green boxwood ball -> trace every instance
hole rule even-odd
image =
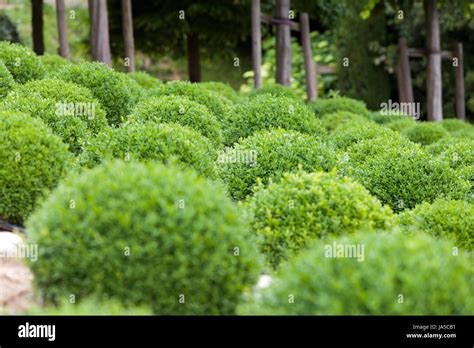
[[[327,171],[331,170],[336,162],[335,154],[332,148],[319,138],[293,131],[278,129],[258,132],[252,136],[241,140],[228,152],[233,155],[218,159],[218,168],[221,178],[227,186],[229,193],[234,199],[242,200],[252,193],[253,186],[260,180],[266,184],[270,178],[279,179],[284,173],[297,171],[299,167],[308,172],[320,170]]]
[[[384,125],[390,129],[391,129],[400,133],[413,127],[416,125],[416,121],[414,119],[405,117],[397,120],[392,120],[394,121],[384,124]]]
[[[49,76],[53,76],[64,66],[73,64],[72,62],[59,55],[45,53],[37,58],[41,61],[43,68],[44,66],[46,76],[51,77]]]
[[[148,98],[143,100],[136,106],[131,115],[130,122],[147,122],[164,123],[175,122],[192,128],[208,138],[219,147],[223,140],[222,135],[221,124],[212,113],[210,113],[206,107],[198,103],[192,101],[185,97],[177,96],[164,96]]]
[[[327,133],[320,120],[316,119],[309,108],[302,103],[287,97],[263,94],[254,97],[246,99],[235,105],[232,114],[226,121],[223,126],[226,145],[231,145],[240,139],[251,135],[257,131],[265,130],[269,130],[273,128],[284,128],[290,130],[294,130],[312,135],[323,136]]]
[[[429,145],[445,137],[448,137],[449,135],[448,131],[444,129],[441,125],[437,123],[427,122],[421,122],[416,124],[412,127],[406,129],[402,131],[402,134],[412,141],[416,143],[423,145]]]
[[[335,146],[340,149],[346,149],[353,144],[361,140],[366,139],[371,139],[381,137],[392,137],[396,138],[399,137],[399,134],[380,125],[373,123],[363,122],[358,124],[349,123],[341,126],[334,132],[331,138]]]
[[[444,120],[439,123],[439,124],[449,132],[456,132],[456,131],[469,129],[474,132],[474,126],[464,121],[457,119],[444,119]]]
[[[248,208],[253,218],[251,225],[254,232],[259,238],[259,248],[271,266],[276,269],[282,261],[301,250],[311,241],[317,238],[325,238],[331,234],[338,234],[351,233],[363,226],[369,228],[381,229],[391,227],[394,223],[396,217],[388,207],[383,207],[378,200],[374,197],[361,185],[348,178],[338,178],[335,173],[301,173],[287,174],[277,183],[270,182],[268,186],[260,185],[253,196],[248,200]]]
[[[456,199],[467,199],[470,186],[468,182],[459,177],[448,164],[440,161],[416,144],[394,138],[379,137],[374,139],[362,140],[350,147],[343,161],[341,161],[338,168],[341,174],[351,177],[362,184],[384,204],[388,204],[395,211],[410,209],[423,202],[432,202],[439,197],[444,197]]]
[[[364,117],[347,111],[339,111],[331,114],[326,114],[321,117],[321,121],[324,127],[330,132],[332,132],[338,128],[344,126],[348,125],[367,124],[374,124]]]
[[[264,94],[270,95],[281,96],[293,99],[301,102],[302,100],[295,92],[294,90],[289,87],[284,86],[280,84],[269,84],[257,89],[253,89],[248,95],[249,99],[250,98]]]
[[[24,221],[35,208],[38,201],[48,194],[49,190],[55,187],[59,180],[69,168],[71,157],[66,145],[55,135],[50,130],[42,121],[21,113],[8,111],[0,111],[0,160],[2,164],[0,168],[0,218],[14,224],[22,225]]]
[[[474,311],[474,298],[471,293],[474,286],[474,271],[470,254],[463,252],[453,256],[452,242],[436,239],[424,233],[408,236],[403,233],[375,233],[369,231],[315,242],[311,248],[303,252],[279,271],[268,288],[255,294],[247,303],[239,308],[240,314],[277,315],[471,315]]]
[[[336,98],[322,99],[317,99],[309,103],[309,105],[312,109],[315,115],[320,118],[326,114],[331,114],[340,111],[346,111],[363,116],[369,118],[369,112],[364,102],[353,99],[346,97],[334,97]]]
[[[257,253],[244,216],[225,194],[221,186],[200,177],[193,171],[151,163],[113,161],[68,178],[51,195],[27,222],[31,242],[40,245],[37,262],[31,263],[37,285],[46,301],[56,301],[74,293],[78,302],[91,296],[118,301],[126,306],[150,306],[155,314],[174,315],[233,314],[243,292],[253,285],[259,272]],[[69,208],[71,199],[76,203],[74,209]]]
[[[174,162],[193,168],[203,175],[212,177],[216,176],[215,161],[217,154],[211,142],[193,129],[176,124],[159,124],[155,123],[135,124],[125,124],[118,128],[111,128],[101,133],[95,138],[89,141],[79,159],[80,164],[85,167],[92,167],[108,159],[118,158],[128,161],[144,161],[153,160],[165,163]]]
[[[15,83],[13,77],[2,61],[0,61],[0,99],[1,99],[6,96],[13,87]]]
[[[2,102],[0,106],[2,109],[18,111],[26,113],[33,117],[42,119],[49,127],[69,145],[71,153],[77,154],[81,151],[83,143],[90,137],[95,135],[107,126],[107,121],[104,112],[99,103],[93,96],[89,90],[78,85],[56,79],[39,80],[31,81],[23,85],[18,85]]]
[[[203,82],[199,84],[201,86],[210,91],[215,92],[233,102],[238,102],[240,98],[240,96],[237,91],[234,90],[229,84],[217,81],[211,81],[207,82]]]
[[[470,250],[474,250],[474,205],[464,201],[439,199],[431,204],[427,203],[422,204],[409,211],[404,212],[400,217],[400,222],[403,227],[410,231],[422,231],[427,232],[437,237],[442,237],[449,238],[455,241],[455,246]]]
[[[30,80],[43,78],[45,72],[41,62],[32,50],[20,44],[11,43],[6,41],[0,41],[0,61],[3,61],[5,65],[12,75],[15,81],[22,84]]]
[[[370,112],[369,114],[369,118],[373,121],[379,124],[385,125],[386,124],[402,120],[412,121],[410,122],[414,123],[415,121],[412,116],[407,115],[403,114],[391,113],[393,112],[387,113],[383,113],[380,111],[376,111],[378,112]]]
[[[83,62],[76,65],[65,65],[55,76],[62,80],[72,82],[87,88],[91,91],[94,97],[98,99],[106,113],[108,123],[115,126],[119,124],[128,116],[139,99],[140,92],[138,84],[131,79],[126,78],[125,74],[120,73],[113,70],[103,63],[95,62]]]
[[[141,71],[134,71],[136,72],[131,72],[126,76],[128,76],[134,80],[142,87],[147,90],[158,87],[163,84],[162,83],[159,79],[145,72]]]

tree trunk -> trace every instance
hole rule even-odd
[[[260,88],[262,84],[261,67],[262,56],[261,43],[261,11],[260,0],[252,0],[251,9],[252,40],[252,60],[254,76],[254,88]]]
[[[187,34],[187,46],[188,64],[188,68],[189,80],[192,82],[201,82],[201,78],[200,55],[200,49],[199,38],[197,34],[192,32]]]
[[[32,0],[32,24],[33,44],[33,48],[34,52],[38,55],[44,55],[44,48],[43,25],[43,0]]]
[[[68,45],[67,34],[67,23],[65,13],[65,7],[64,0],[56,0],[56,4],[57,22],[58,26],[59,48],[59,54],[66,59],[70,59],[70,54]]]
[[[286,86],[290,86],[291,81],[291,33],[290,25],[286,24],[278,24],[276,32],[276,64],[277,68],[276,75],[276,82]],[[276,18],[289,21],[290,0],[277,0],[276,5]]]
[[[125,58],[128,59],[128,63],[127,60],[125,65],[127,72],[131,72],[135,71],[135,52],[134,43],[133,28],[132,11],[132,7],[131,0],[122,0],[122,22],[124,41]]]
[[[308,13],[300,13],[300,27],[303,50],[305,70],[306,83],[307,99],[309,101],[315,100],[318,96],[316,66],[312,53],[309,19]]]
[[[107,4],[106,0],[89,0],[89,9],[91,29],[91,43],[93,60],[100,61],[112,67],[112,63],[110,47],[109,34],[108,17]]]
[[[427,101],[428,121],[440,121],[443,119],[442,108],[442,87],[440,42],[439,21],[438,11],[436,7],[438,1],[434,0],[424,0],[424,4],[426,21],[426,46],[428,54],[427,96]]]

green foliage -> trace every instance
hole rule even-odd
[[[340,237],[329,238],[323,241],[318,241],[309,249],[303,252],[280,270],[268,288],[257,294],[245,305],[238,308],[241,314],[281,315],[468,315],[474,312],[474,298],[470,295],[474,286],[474,271],[470,254],[463,252],[454,256],[452,242],[436,239],[424,233],[414,234],[410,236],[399,232],[387,232],[375,233],[368,231]],[[344,253],[339,254],[339,248],[347,248],[355,251],[352,257]],[[293,294],[294,302],[289,301],[289,294]]]
[[[362,184],[374,195],[380,199],[383,204],[388,204],[395,211],[412,208],[423,202],[432,202],[439,197],[458,199],[463,199],[467,198],[470,186],[468,182],[458,177],[448,164],[438,160],[417,144],[413,144],[406,140],[395,138],[378,137],[373,139],[362,140],[350,147],[339,167],[341,174],[349,176]]]
[[[411,116],[402,114],[391,114],[393,113],[387,114],[383,114],[379,111],[375,112],[370,112],[370,113],[369,117],[375,122],[379,124],[386,124],[391,123],[395,121],[402,120],[407,120],[413,122],[414,122],[413,118]]]
[[[363,122],[358,124],[350,123],[345,124],[336,129],[331,139],[337,148],[342,149],[346,149],[353,144],[361,140],[366,139],[371,139],[381,137],[398,137],[399,135],[395,132],[382,126],[372,123],[367,122]]]
[[[10,91],[15,83],[15,82],[11,74],[2,61],[0,61],[0,99],[7,95],[9,91]]]
[[[320,118],[322,122],[324,127],[330,132],[334,132],[336,130],[340,127],[344,127],[349,125],[368,124],[366,123],[372,124],[365,117],[358,115],[348,111],[338,111],[338,112],[327,114],[325,114]]]
[[[21,224],[34,209],[38,201],[44,197],[58,182],[68,168],[68,162],[70,158],[67,146],[63,144],[60,138],[54,135],[42,121],[34,119],[22,113],[1,111],[0,116],[0,160],[2,164],[0,168],[0,218],[15,224]]]
[[[283,85],[274,83],[275,84],[268,84],[258,89],[253,89],[248,95],[249,99],[250,98],[263,94],[269,94],[277,96],[285,97],[293,99],[299,101],[301,101],[301,99],[296,93],[294,90],[288,87],[284,86]]]
[[[134,160],[143,161],[152,160],[165,163],[178,163],[194,168],[200,173],[207,176],[215,176],[214,162],[217,156],[216,152],[211,142],[196,131],[178,124],[159,124],[155,123],[135,124],[125,124],[118,128],[111,128],[99,134],[95,139],[91,139],[86,145],[79,159],[80,164],[86,167],[92,167],[108,159],[117,158],[127,160]]]
[[[68,178],[58,187],[27,222],[31,242],[40,245],[37,262],[31,263],[37,285],[45,300],[57,301],[73,293],[78,301],[91,296],[116,300],[126,306],[149,306],[155,314],[165,315],[202,314],[233,314],[243,291],[255,283],[258,274],[256,250],[244,216],[225,194],[221,186],[198,176],[195,172],[151,163],[126,163],[122,161],[113,161]],[[70,199],[75,200],[75,209],[70,209]],[[234,255],[235,247],[239,247],[239,256]],[[184,294],[185,304],[179,302]]]
[[[441,154],[445,151],[451,147],[455,147],[459,144],[468,143],[466,144],[473,143],[469,140],[456,138],[457,137],[445,137],[430,145],[425,148],[432,154],[437,156]]]
[[[72,64],[71,62],[64,58],[58,55],[46,53],[38,57],[42,64],[45,70],[47,76],[54,76],[59,69],[66,65]]]
[[[458,140],[457,142],[445,148],[441,154],[437,157],[442,161],[448,163],[451,168],[457,169],[466,166],[474,165],[474,140]]]
[[[80,152],[83,144],[88,138],[96,134],[107,126],[107,122],[105,114],[97,100],[92,96],[91,92],[87,89],[75,84],[55,79],[34,80],[23,85],[18,85],[3,101],[0,107],[6,110],[12,110],[26,113],[36,118],[41,118],[46,124],[50,126],[54,133],[61,137],[65,143],[69,144],[70,151],[76,154]]]
[[[394,121],[385,124],[385,127],[386,126],[391,129],[400,133],[401,133],[415,126],[416,125],[416,121],[410,117],[405,117],[397,120],[392,120]]]
[[[233,103],[226,98],[221,96],[215,92],[209,90],[199,84],[195,84],[185,81],[171,81],[157,88],[150,90],[149,95],[150,97],[155,96],[164,96],[168,95],[175,96],[183,96],[188,98],[192,101],[199,103],[207,107],[215,116],[219,120],[225,119],[228,115],[232,107]]]
[[[19,44],[12,43],[5,41],[0,41],[0,58],[12,75],[16,82],[20,83],[24,83],[30,80],[42,78],[45,72],[40,60],[37,57],[33,51],[26,47]]]
[[[474,248],[474,205],[464,201],[438,199],[431,204],[427,203],[420,204],[412,210],[403,213],[400,217],[400,222],[403,227],[410,231],[422,231],[427,232],[437,237],[443,237],[450,238],[456,242],[455,246],[465,248],[472,251]]]
[[[419,144],[424,145],[429,145],[437,141],[442,138],[449,136],[449,133],[441,125],[437,123],[427,122],[420,122],[410,128],[403,130],[402,134],[412,141]]]
[[[207,82],[203,82],[199,84],[201,86],[210,91],[216,92],[217,93],[231,101],[235,103],[239,101],[240,97],[240,96],[237,91],[234,90],[229,84],[217,81],[211,81]]]
[[[233,151],[242,157],[253,151],[256,156],[256,160],[252,162],[243,160],[220,163],[220,176],[225,183],[231,196],[235,199],[241,200],[251,193],[254,185],[260,180],[264,183],[268,182],[270,178],[277,180],[287,172],[294,172],[300,167],[304,170],[310,172],[319,170],[328,171],[335,165],[335,155],[333,149],[319,138],[297,132],[280,129],[276,129],[269,131],[260,131],[249,137],[242,139],[234,145]]]
[[[455,132],[457,131],[469,129],[474,132],[474,127],[470,124],[461,120],[457,119],[445,119],[439,123],[444,128],[449,132]]]
[[[137,71],[135,72],[131,72],[126,76],[128,76],[134,80],[142,87],[147,90],[150,89],[158,87],[163,84],[162,83],[159,79],[143,71]]]
[[[257,131],[264,130],[269,130],[273,128],[284,128],[290,130],[295,130],[312,135],[325,136],[326,132],[319,120],[315,118],[310,109],[302,103],[288,97],[264,94],[249,98],[235,105],[231,117],[228,117],[223,126],[226,145],[231,145],[239,140],[239,138],[249,136]]]
[[[66,65],[57,73],[57,77],[65,81],[69,81],[90,89],[94,97],[98,99],[106,113],[109,124],[115,126],[121,123],[129,114],[139,99],[139,85],[131,79],[127,78],[126,75],[115,71],[111,69],[105,64],[97,62],[82,62],[76,65]]]
[[[0,15],[0,41],[7,41],[15,43],[20,43],[20,38],[17,27],[16,26],[7,15]]]
[[[331,114],[340,111],[345,111],[369,118],[369,112],[363,102],[353,99],[345,97],[333,97],[335,98],[322,99],[318,99],[309,103],[310,106],[313,110],[316,116],[319,118],[326,114]]]
[[[208,138],[218,146],[223,142],[221,125],[214,115],[210,113],[206,107],[185,97],[179,96],[163,96],[161,97],[152,97],[142,100],[134,109],[130,117],[131,121],[163,123],[175,122],[192,128]]]
[[[282,261],[304,248],[311,241],[317,238],[325,238],[331,234],[352,233],[362,226],[378,229],[391,227],[394,223],[396,217],[388,207],[382,207],[379,201],[374,197],[361,185],[348,178],[338,178],[335,173],[307,173],[287,174],[277,183],[270,182],[267,186],[260,185],[255,190],[255,194],[249,200],[248,206],[253,217],[251,226],[255,234],[259,236],[259,249],[266,257],[270,265],[276,269]]]

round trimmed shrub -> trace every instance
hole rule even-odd
[[[96,134],[107,126],[107,122],[105,114],[97,100],[92,96],[91,92],[87,89],[75,84],[55,79],[38,80],[31,81],[23,85],[18,85],[3,101],[1,105],[3,109],[23,112],[29,114],[33,117],[42,119],[49,127],[69,145],[70,151],[76,154],[80,152],[85,141],[90,137]]]
[[[465,139],[474,140],[474,127],[472,128],[468,128],[451,132],[450,134],[454,137],[458,138],[459,139]]]
[[[385,113],[380,112],[382,111],[378,111],[376,112],[370,112],[369,117],[371,120],[379,124],[383,125],[401,120],[411,120],[413,124],[415,122],[412,116],[407,115],[403,114],[395,114],[391,112],[389,114]]]
[[[332,148],[319,138],[297,132],[280,129],[257,132],[252,136],[241,140],[235,144],[232,150],[238,158],[245,159],[248,154],[253,152],[256,157],[255,161],[238,160],[234,161],[223,161],[219,165],[220,178],[226,183],[229,193],[234,199],[241,200],[251,193],[254,186],[259,180],[266,184],[270,178],[277,180],[282,177],[284,173],[297,171],[299,167],[303,170],[310,172],[319,170],[328,171],[332,169],[336,162],[335,154]]]
[[[199,103],[207,107],[215,116],[219,121],[226,119],[232,108],[233,103],[226,98],[221,96],[217,93],[209,90],[199,84],[185,81],[171,81],[149,91],[149,96],[162,96],[166,95],[177,96],[184,96],[195,102]]]
[[[38,58],[41,62],[47,76],[54,76],[57,72],[60,69],[64,66],[73,64],[73,63],[61,56],[52,54],[45,53],[44,55],[38,56]]]
[[[270,265],[275,269],[290,256],[298,252],[314,239],[325,238],[331,234],[338,234],[351,233],[363,226],[369,228],[381,229],[391,227],[394,223],[396,217],[388,207],[383,207],[378,200],[374,197],[361,185],[348,178],[338,178],[335,173],[313,173],[309,174],[300,172],[296,174],[287,174],[277,183],[270,182],[267,186],[260,185],[256,188],[254,196],[249,199],[248,206],[252,216],[251,226],[255,234],[260,237],[259,242],[259,249],[266,257]]]
[[[402,134],[412,141],[419,144],[424,145],[429,145],[445,137],[449,137],[449,133],[438,123],[426,122],[420,122],[410,128],[403,130]]]
[[[0,111],[0,200],[0,218],[14,224],[22,225],[24,221],[35,208],[38,201],[44,197],[58,182],[68,169],[71,157],[66,145],[62,143],[61,139],[52,133],[48,127],[40,120],[34,119],[23,113]]]
[[[269,94],[271,95],[285,97],[300,101],[301,103],[302,99],[295,93],[295,91],[289,87],[281,85],[282,84],[270,84],[264,86],[260,88],[251,90],[251,91],[248,96],[250,98],[264,94]]]
[[[215,176],[215,161],[217,154],[211,142],[196,131],[178,124],[159,124],[155,123],[137,124],[123,124],[121,127],[108,129],[89,141],[79,159],[81,166],[92,167],[109,159],[117,158],[129,161],[145,161],[152,160],[164,163],[172,162],[188,166],[193,168],[203,175],[211,177]]]
[[[220,185],[200,177],[192,171],[150,163],[126,163],[122,161],[113,161],[68,178],[52,194],[27,222],[31,242],[41,245],[37,262],[31,263],[37,285],[45,300],[57,301],[73,293],[79,301],[90,296],[115,300],[127,306],[150,306],[154,313],[162,315],[205,314],[233,314],[243,292],[255,283],[258,273],[257,253],[244,216],[225,194]],[[69,208],[71,199],[76,203],[74,209]]]
[[[471,129],[469,130],[474,131],[474,127],[470,124],[461,120],[457,119],[443,119],[439,124],[449,132],[454,132],[462,130]]]
[[[222,135],[221,124],[215,117],[206,107],[198,103],[192,101],[185,97],[177,96],[162,96],[149,98],[142,100],[135,108],[130,117],[131,122],[147,122],[164,123],[175,122],[192,128],[208,138],[213,142],[220,146],[223,140]]]
[[[203,82],[199,84],[201,86],[210,91],[215,92],[235,103],[235,102],[239,101],[240,97],[237,91],[234,90],[229,84],[217,81],[211,81],[207,82]]]
[[[468,315],[474,312],[474,298],[471,294],[474,286],[474,271],[470,254],[462,252],[457,256],[453,255],[452,243],[444,240],[438,240],[424,233],[408,236],[403,233],[387,233],[360,232],[355,234],[316,242],[310,249],[304,251],[280,270],[268,288],[257,294],[246,304],[238,308],[241,314],[307,315]],[[293,295],[294,301],[289,301],[289,294]],[[342,247],[344,252],[338,254]],[[404,303],[400,303],[401,295]]]
[[[315,118],[310,109],[302,103],[298,102],[293,99],[281,96],[263,94],[245,100],[235,105],[232,114],[223,125],[225,141],[227,145],[231,145],[240,139],[251,135],[257,131],[265,130],[269,130],[273,128],[284,128],[289,130],[293,130],[313,135],[322,136],[326,135],[326,131],[323,127],[321,121]]]
[[[150,89],[158,87],[163,84],[162,83],[159,79],[145,72],[141,71],[134,71],[136,72],[131,72],[126,75],[128,76],[134,80],[142,87],[147,90]]]
[[[470,143],[470,140],[461,139],[453,137],[448,137],[440,139],[436,142],[431,144],[425,148],[432,154],[437,156],[441,154],[450,147],[453,146],[466,142]]]
[[[374,139],[362,140],[348,148],[348,153],[338,167],[341,174],[351,177],[362,184],[384,204],[388,204],[395,211],[413,208],[418,204],[425,202],[432,202],[439,197],[458,199],[467,199],[470,186],[468,182],[457,176],[454,170],[450,168],[448,164],[438,160],[418,145],[402,140],[379,137]]]
[[[309,105],[312,109],[315,115],[320,118],[326,114],[331,114],[340,111],[346,111],[363,116],[369,118],[369,112],[364,102],[356,100],[351,98],[345,97],[334,97],[336,98],[324,99],[317,99],[309,103]]]
[[[0,99],[7,95],[9,91],[13,88],[15,82],[11,74],[2,61],[0,61]]]
[[[467,140],[459,141],[458,142],[447,147],[443,151],[438,157],[441,160],[449,164],[450,167],[456,169],[466,166],[474,165],[474,140]]]
[[[464,201],[439,199],[431,204],[425,203],[419,205],[412,210],[403,213],[400,217],[400,222],[403,227],[410,231],[422,231],[427,232],[437,237],[444,237],[452,239],[456,242],[456,246],[472,250],[474,249],[474,205]]]
[[[399,134],[391,130],[379,125],[372,123],[367,122],[363,122],[360,124],[351,124],[353,123],[346,124],[337,129],[336,130],[331,138],[336,147],[340,149],[346,149],[353,144],[361,140],[366,139],[371,139],[381,137],[391,137],[395,138],[399,137]]]
[[[346,111],[339,111],[339,112],[328,114],[326,114],[321,117],[321,121],[324,127],[330,132],[332,132],[338,128],[349,124],[353,125],[358,124],[368,124],[366,123],[372,124],[365,117]]]
[[[5,41],[0,41],[0,60],[3,61],[5,65],[12,75],[15,81],[22,84],[30,80],[43,78],[45,72],[40,60],[37,57],[33,51],[26,47],[20,44],[12,43]]]
[[[119,124],[128,116],[139,99],[138,84],[131,84],[132,79],[126,78],[125,74],[120,73],[113,70],[103,63],[95,62],[83,62],[76,65],[66,65],[55,75],[62,80],[72,82],[87,88],[91,91],[94,97],[98,99],[106,113],[108,123],[115,126]]]
[[[391,122],[384,124],[387,127],[391,129],[400,133],[413,127],[416,125],[416,121],[414,119],[410,118],[400,118],[402,119],[395,120]]]

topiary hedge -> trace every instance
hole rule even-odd
[[[248,207],[253,217],[251,225],[255,234],[259,236],[259,248],[266,257],[270,265],[276,269],[282,261],[301,250],[311,241],[318,238],[324,238],[331,234],[352,233],[362,226],[379,229],[390,227],[394,224],[395,216],[388,207],[382,207],[379,201],[374,197],[361,185],[348,178],[338,178],[335,173],[309,173],[287,174],[277,183],[270,182],[267,186],[260,185],[256,188],[254,196],[249,199]]]
[[[149,96],[163,96],[167,95],[176,96],[184,96],[195,102],[199,103],[207,107],[215,116],[219,120],[223,120],[227,118],[232,108],[233,103],[226,98],[221,96],[217,93],[209,90],[199,84],[185,81],[171,81],[149,91]]]
[[[454,256],[452,243],[444,240],[438,240],[424,233],[415,234],[411,236],[401,233],[386,233],[361,232],[353,235],[318,241],[309,249],[303,252],[281,269],[269,287],[258,293],[245,305],[239,308],[240,314],[306,315],[468,315],[474,312],[474,298],[470,295],[474,286],[474,271],[470,255],[464,252]]]
[[[33,51],[26,47],[19,44],[12,43],[5,41],[0,41],[0,61],[3,61],[5,65],[12,75],[15,81],[19,83],[24,83],[30,80],[43,78],[45,72],[40,60],[37,57]]]
[[[391,129],[400,133],[413,127],[416,125],[416,121],[414,119],[410,118],[400,118],[402,119],[395,120],[391,122],[384,124],[387,127]]]
[[[50,126],[54,133],[61,137],[65,143],[69,144],[71,152],[77,154],[81,151],[83,143],[90,137],[96,134],[107,126],[107,122],[105,114],[97,100],[92,96],[91,92],[87,89],[75,84],[55,79],[34,80],[23,85],[18,85],[2,102],[0,106],[2,109],[20,111],[28,114],[36,118],[41,118],[46,124]]]
[[[333,143],[337,148],[342,149],[346,149],[353,144],[361,140],[366,139],[371,139],[381,137],[391,137],[395,138],[399,137],[399,134],[391,130],[379,125],[373,123],[365,122],[359,123],[349,123],[342,126],[335,131],[332,136],[331,139]]]
[[[361,101],[353,99],[346,97],[334,97],[336,98],[324,99],[317,99],[309,103],[309,105],[312,109],[315,115],[320,118],[326,114],[331,114],[340,111],[346,111],[363,116],[369,118],[369,112],[365,104]]]
[[[0,99],[7,95],[10,90],[12,89],[15,82],[11,74],[2,61],[0,61]]]
[[[127,306],[150,306],[155,314],[165,315],[200,314],[233,314],[243,292],[255,282],[258,275],[257,253],[243,216],[219,185],[198,176],[195,172],[151,163],[126,163],[122,161],[113,161],[69,178],[60,185],[27,222],[31,242],[40,245],[37,262],[31,264],[37,285],[45,300],[59,301],[74,294],[77,301],[91,296],[115,300]]]
[[[432,202],[439,197],[444,197],[456,199],[468,199],[469,183],[457,176],[454,170],[450,168],[448,164],[438,160],[423,149],[420,145],[394,138],[379,137],[374,139],[362,140],[351,146],[338,167],[341,174],[349,176],[362,184],[384,204],[389,204],[392,209],[396,211],[412,208],[423,202]]]
[[[119,124],[128,116],[139,99],[139,85],[131,79],[126,78],[125,74],[120,73],[113,70],[103,63],[95,62],[83,62],[76,65],[65,65],[55,76],[62,80],[72,82],[87,88],[91,91],[94,97],[98,99],[106,113],[109,124],[115,126]]]
[[[442,153],[437,157],[442,161],[448,163],[451,168],[457,169],[466,166],[474,165],[474,140],[458,140],[457,142],[448,146],[444,148]]]
[[[73,64],[73,63],[61,56],[52,54],[45,53],[44,55],[38,56],[38,58],[41,62],[45,70],[45,74],[49,77],[50,76],[54,77],[55,74],[64,66]]]
[[[296,100],[300,102],[302,101],[300,97],[298,96],[294,90],[289,87],[284,86],[280,84],[269,84],[257,89],[253,89],[248,95],[249,99],[250,98],[264,94],[285,97],[290,98]]]
[[[471,129],[469,130],[474,131],[474,127],[470,124],[461,120],[457,119],[443,119],[439,124],[449,132],[454,132],[462,130]]]
[[[449,137],[449,133],[441,125],[437,123],[427,122],[421,122],[409,128],[402,131],[402,134],[412,141],[419,144],[424,145],[429,145],[445,137]]]
[[[350,124],[354,125],[363,124],[373,124],[364,117],[347,111],[340,111],[330,114],[326,114],[321,117],[321,121],[324,127],[330,132],[331,132],[342,126],[348,125]]]
[[[416,122],[415,121],[412,116],[408,115],[390,112],[388,113],[383,113],[380,111],[376,111],[378,112],[370,112],[369,114],[369,118],[376,123],[384,125],[402,120],[412,121],[410,122],[412,123]]]
[[[422,231],[427,232],[437,237],[445,237],[453,239],[456,243],[456,247],[461,247],[472,251],[474,248],[474,205],[464,201],[438,199],[431,204],[425,203],[419,205],[412,210],[403,213],[400,218],[400,222],[403,227],[410,231]]]
[[[164,96],[148,98],[143,100],[136,106],[131,115],[130,122],[150,122],[162,123],[175,122],[192,128],[208,138],[217,145],[220,146],[223,140],[221,126],[220,122],[216,119],[214,115],[208,111],[206,107],[198,103],[192,101],[185,97],[177,96]]]
[[[215,92],[219,94],[229,100],[235,103],[239,101],[240,97],[240,96],[237,91],[234,90],[229,84],[217,81],[211,81],[207,82],[203,82],[199,84],[202,87],[210,91]]]
[[[225,141],[227,145],[231,145],[236,142],[242,137],[244,138],[251,135],[257,131],[265,130],[269,130],[273,128],[283,128],[298,131],[312,135],[323,136],[327,133],[322,125],[320,120],[316,119],[309,108],[302,103],[298,102],[293,99],[281,96],[263,94],[243,101],[235,105],[232,114],[223,125]]]
[[[34,209],[38,201],[44,197],[58,182],[68,169],[70,156],[66,145],[62,143],[61,139],[53,134],[50,130],[41,120],[37,120],[21,113],[0,111],[0,162],[0,218],[14,224],[22,225],[24,221]]]
[[[150,89],[158,87],[162,85],[162,82],[157,78],[145,72],[141,71],[134,71],[136,72],[131,72],[126,75],[128,76],[134,80],[142,87],[147,90]]]
[[[84,150],[79,159],[81,166],[92,167],[108,159],[117,158],[129,161],[140,160],[138,161],[152,160],[165,163],[173,162],[182,164],[193,168],[203,175],[214,177],[215,173],[215,161],[217,154],[211,142],[196,131],[178,124],[165,124],[148,123],[144,124],[126,124],[118,128],[108,129],[87,143]]]
[[[233,146],[232,151],[235,155],[235,160],[223,161],[218,165],[221,179],[226,183],[229,193],[234,199],[241,200],[251,193],[254,185],[260,180],[266,184],[270,178],[277,180],[285,173],[297,171],[299,166],[304,170],[309,172],[318,170],[329,171],[336,163],[335,153],[331,147],[319,138],[297,132],[280,129],[275,129],[270,131],[262,131],[240,141]],[[253,156],[254,161],[246,161]]]

